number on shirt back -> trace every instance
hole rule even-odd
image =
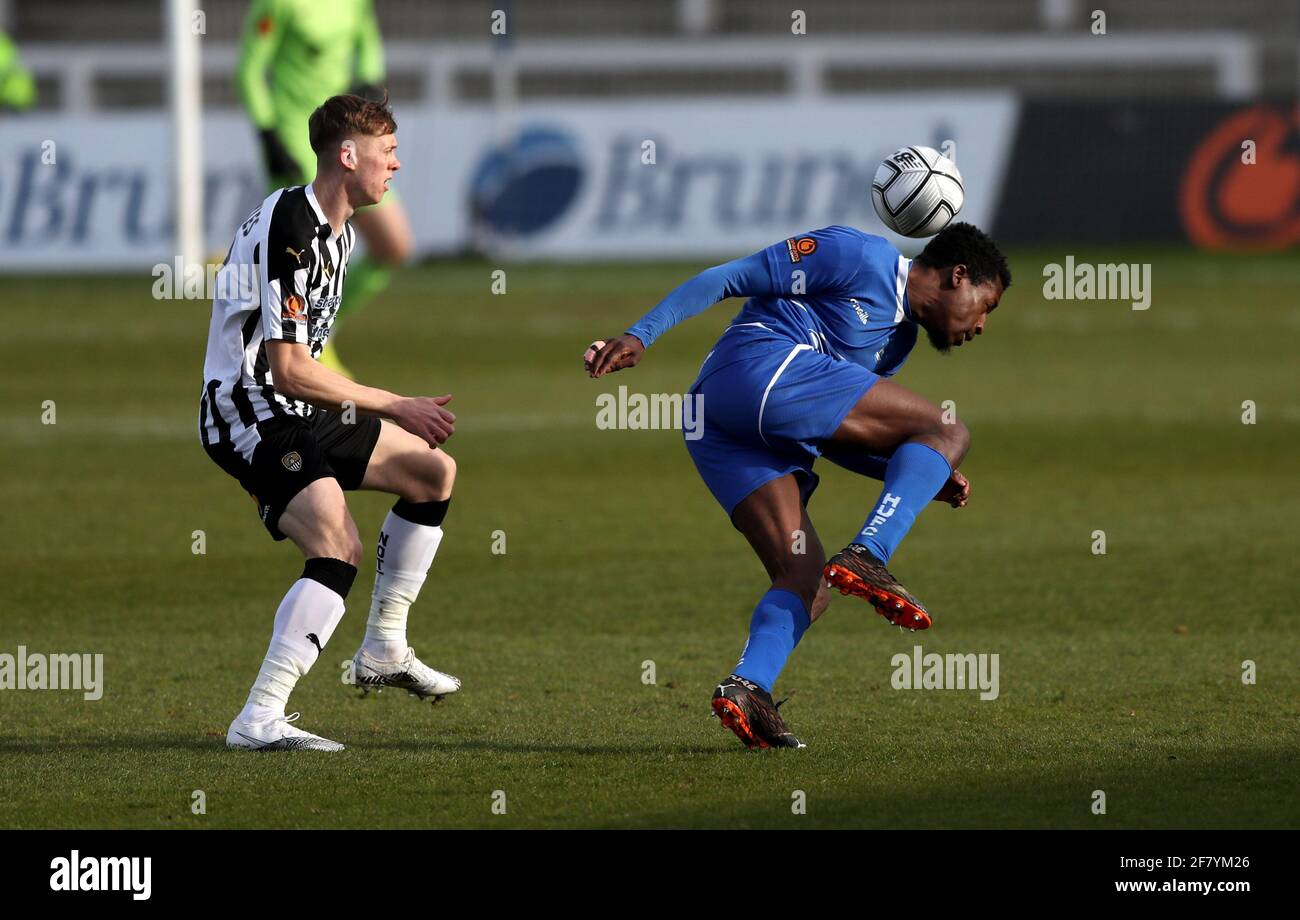
[[[241,226],[241,230],[242,236],[248,236],[253,227],[259,221],[262,206],[258,206]]]

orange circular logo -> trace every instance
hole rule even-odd
[[[303,299],[299,296],[295,294],[291,294],[284,298],[284,313],[286,318],[296,321],[300,320],[304,317],[305,305]]]
[[[816,240],[810,237],[805,237],[797,239],[796,244],[797,251],[803,256],[811,255],[816,250],[817,246]]]
[[[1245,248],[1280,249],[1300,242],[1300,106],[1291,112],[1260,104],[1228,115],[1202,140],[1189,159],[1180,187],[1179,204],[1186,233],[1195,244],[1207,248]]]

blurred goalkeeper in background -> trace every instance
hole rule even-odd
[[[0,32],[0,109],[26,109],[31,107],[35,100],[35,84],[30,74],[23,66],[16,47],[4,32]]]
[[[380,35],[371,0],[254,0],[245,23],[237,74],[239,93],[259,135],[268,178],[268,190],[310,183],[315,171],[315,157],[308,138],[308,117],[326,98],[348,92],[378,101],[383,98],[384,63]],[[352,314],[388,285],[391,268],[404,262],[412,250],[412,234],[404,208],[391,192],[381,204],[359,210],[351,220],[366,243],[367,255],[352,266],[347,279],[347,295],[341,315]],[[352,377],[339,360],[331,340],[319,360],[330,369]]]

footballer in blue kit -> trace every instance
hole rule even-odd
[[[583,358],[588,374],[595,378],[635,365],[665,330],[728,297],[749,298],[705,358],[689,393],[702,397],[703,425],[685,444],[706,485],[763,562],[772,584],[753,612],[748,641],[732,674],[715,688],[712,711],[750,748],[804,747],[786,725],[770,695],[776,679],[800,638],[830,603],[827,585],[870,602],[888,621],[912,630],[931,626],[930,613],[885,568],[919,512],[933,499],[964,507],[971,487],[957,470],[971,443],[969,431],[959,420],[944,420],[940,407],[887,379],[901,369],[921,332],[944,354],[981,334],[1011,279],[1006,260],[989,237],[969,223],[954,223],[932,238],[915,260],[906,258],[884,238],[839,225],[792,237],[749,256],[708,269],[676,288],[621,336],[591,344]],[[847,547],[827,560],[805,506],[819,482],[813,467],[818,456],[883,483],[883,490]]]

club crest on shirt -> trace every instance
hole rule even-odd
[[[294,322],[302,322],[305,318],[305,311],[306,307],[303,298],[295,294],[289,294],[283,299],[282,320]]]
[[[296,451],[290,451],[283,456],[281,461],[283,466],[291,472],[297,472],[301,470],[303,463],[301,455]]]
[[[800,261],[802,257],[811,255],[817,250],[817,243],[815,239],[810,237],[802,237],[800,238],[789,238],[786,242],[791,262],[796,263]]]

